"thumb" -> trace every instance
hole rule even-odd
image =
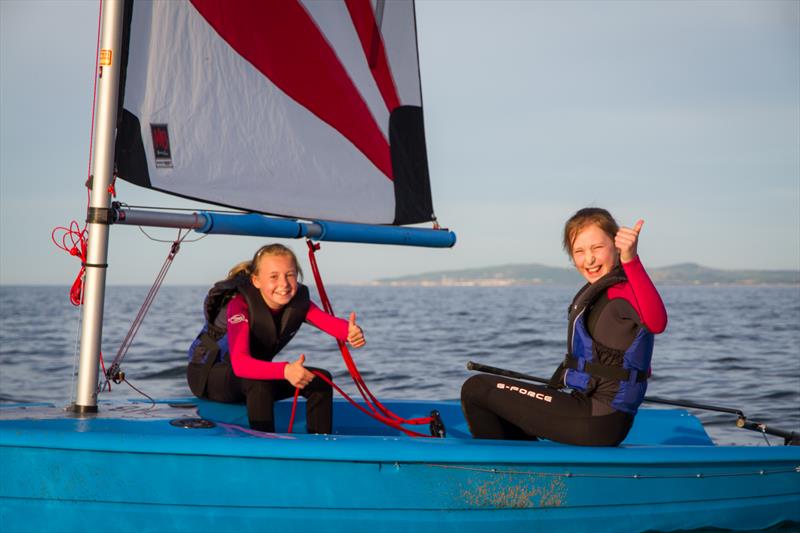
[[[352,311],[349,317],[349,325],[351,326],[355,326],[356,324],[356,313]]]
[[[633,229],[638,234],[640,231],[644,223],[644,220],[641,219],[637,221]]]
[[[296,361],[298,363],[302,366],[305,361],[305,356],[304,354],[300,354],[300,355]]]

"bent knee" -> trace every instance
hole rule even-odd
[[[316,368],[309,368],[309,370],[313,370],[316,373],[322,374],[324,376],[329,380],[332,380],[332,374],[328,371],[324,369]]]
[[[328,371],[324,369],[315,368],[307,367],[308,370],[312,371],[316,374],[314,379],[309,383],[310,390],[331,390],[332,392],[332,387],[330,383],[332,383],[332,374]]]
[[[462,402],[466,400],[467,401],[473,400],[479,397],[483,397],[491,386],[488,382],[491,378],[488,376],[481,374],[476,374],[467,379],[463,384],[461,390],[461,398]]]

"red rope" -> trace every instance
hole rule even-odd
[[[385,424],[398,430],[410,436],[421,437],[431,437],[431,435],[424,434],[413,431],[403,427],[397,422],[384,417],[377,413],[369,412],[356,402],[330,379],[322,373],[317,371],[311,370],[314,375],[325,381],[344,397],[348,402],[365,414],[374,418]],[[292,431],[300,389],[296,388],[287,432],[292,434]],[[413,419],[416,420],[423,420],[421,419]]]
[[[81,268],[70,290],[70,300],[73,305],[80,306],[83,301],[83,284],[87,251],[87,243],[88,233],[85,227],[81,229],[76,221],[72,220],[68,228],[60,226],[53,229],[51,236],[53,243],[58,247],[71,255],[79,258],[81,262]],[[56,233],[60,231],[63,232],[60,239],[57,239]]]
[[[73,256],[78,257],[81,262],[81,267],[70,289],[69,296],[70,301],[75,307],[83,304],[83,287],[85,275],[85,265],[87,258],[88,233],[85,223],[82,229],[76,220],[72,220],[68,227],[58,226],[51,231],[51,239],[56,246]],[[99,5],[95,63],[93,73],[93,86],[92,109],[90,124],[89,147],[87,175],[87,180],[85,184],[87,188],[87,210],[91,201],[93,142],[97,92],[97,82],[99,75],[99,60],[102,20],[102,0]],[[105,375],[105,367],[101,351],[99,355],[101,365]],[[56,232],[62,232],[60,239],[56,238]],[[111,390],[110,382],[107,389]]]
[[[98,24],[96,50],[96,56],[93,79],[94,77],[91,121],[90,128],[89,151],[89,158],[87,174],[87,188],[91,180],[93,144],[93,134],[95,122],[96,92],[98,76],[99,76],[99,60],[101,33],[102,21],[102,10],[103,6],[102,1],[99,3]]]
[[[389,426],[401,431],[410,436],[421,437],[431,437],[431,435],[424,434],[402,427],[400,422],[395,421],[382,416],[379,414],[369,412],[356,402],[331,380],[321,373],[316,371],[311,372],[328,383],[350,403],[365,414],[372,417]],[[413,424],[418,423],[420,424],[428,422],[419,422],[405,421],[404,423]],[[430,422],[429,416],[426,420]],[[411,419],[414,420],[424,420],[422,419]]]
[[[296,410],[300,388],[299,387],[295,390],[292,409],[289,422],[287,433],[292,433],[292,431]]]
[[[55,227],[51,234],[51,238],[55,245],[71,255],[79,258],[81,262],[81,268],[70,290],[70,302],[75,306],[80,306],[83,302],[83,286],[87,249],[88,232],[85,223],[82,229],[77,222],[73,220],[68,227]],[[102,18],[102,1],[99,5],[96,51],[96,56],[93,76],[94,82],[93,88],[92,111],[90,124],[89,151],[86,188],[87,186],[87,208],[90,202],[92,179],[93,134],[94,134],[97,86]],[[56,240],[56,234],[59,230],[63,232],[60,241]]]
[[[107,374],[102,355],[101,351],[99,355],[100,357],[100,362],[102,369],[102,375],[106,377]],[[107,379],[106,379],[104,384],[101,389],[101,392],[106,390],[106,387],[109,392],[111,392],[111,382]]]
[[[429,436],[403,428],[399,424],[419,425],[431,423],[432,417],[425,417],[410,419],[405,419],[392,412],[386,407],[371,393],[357,367],[344,341],[336,340],[344,361],[353,381],[367,406],[371,412],[369,412],[356,403],[331,381],[317,373],[314,373],[330,384],[352,404],[366,414],[388,425],[413,436]],[[321,278],[314,252],[319,249],[320,245],[307,240],[309,251],[309,260],[323,307],[328,314],[334,315],[333,309]]]

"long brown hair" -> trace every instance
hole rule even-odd
[[[296,256],[290,248],[278,243],[273,243],[261,247],[256,252],[251,260],[241,262],[230,269],[226,279],[231,279],[244,272],[249,275],[257,274],[258,270],[258,263],[262,256],[286,256],[291,258],[294,264],[297,273],[298,279],[302,279],[302,271]]]
[[[619,226],[611,214],[605,209],[593,207],[587,207],[579,210],[568,219],[564,227],[563,240],[563,245],[564,249],[570,258],[572,258],[572,245],[579,232],[584,228],[590,225],[596,225],[608,235],[613,241],[616,235],[619,230]]]

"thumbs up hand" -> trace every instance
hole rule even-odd
[[[294,386],[301,389],[308,385],[316,376],[304,367],[305,357],[302,353],[297,360],[287,364],[284,368],[284,378]]]
[[[366,343],[362,329],[356,324],[356,316],[355,312],[351,312],[348,323],[348,333],[347,342],[355,348],[359,348],[365,345]]]
[[[621,227],[615,237],[615,246],[620,252],[620,258],[623,263],[631,262],[638,255],[637,248],[639,234],[644,223],[641,219],[636,222],[633,228]]]

